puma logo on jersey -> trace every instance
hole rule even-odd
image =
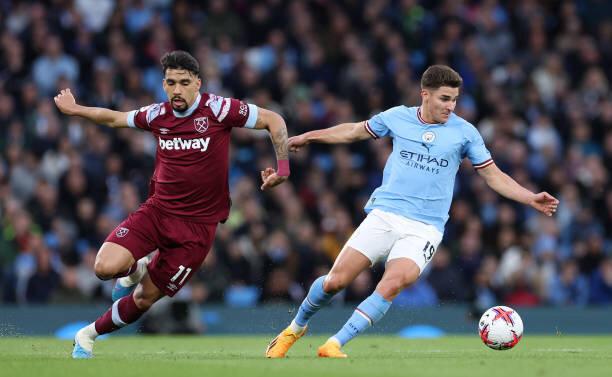
[[[185,139],[180,138],[166,139],[159,138],[159,147],[163,150],[198,150],[201,152],[205,152],[209,146],[210,137],[205,138]]]

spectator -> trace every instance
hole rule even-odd
[[[592,274],[590,285],[590,290],[589,303],[597,305],[608,305],[612,304],[612,258],[608,257],[602,262],[597,270]]]
[[[52,255],[50,250],[41,242],[36,242],[32,247],[32,253],[35,253],[36,266],[35,270],[28,280],[26,286],[26,300],[31,303],[36,303],[43,304],[48,302],[60,284],[60,275],[54,268],[51,261]]]
[[[57,83],[62,77],[74,82],[79,78],[79,67],[74,58],[64,53],[62,41],[57,35],[50,35],[46,38],[45,45],[45,53],[36,60],[33,65],[33,74],[34,80],[39,90],[46,96],[52,96],[57,90]]]
[[[492,195],[468,163],[462,164],[444,241],[424,284],[410,292],[421,295],[409,305],[442,302],[506,303],[583,305],[588,291],[588,303],[605,304],[612,239],[612,73],[612,23],[604,18],[606,5],[584,7],[569,1],[555,7],[532,1],[512,5],[499,1],[471,2],[467,8],[459,2],[381,1],[363,6],[362,2],[273,1],[255,2],[134,1],[126,2],[77,0],[72,2],[3,2],[0,29],[0,176],[0,288],[4,302],[108,299],[108,286],[92,278],[91,267],[96,250],[118,222],[148,196],[157,141],[150,133],[110,132],[58,114],[50,99],[60,87],[71,86],[88,104],[128,111],[163,99],[157,58],[168,49],[182,48],[196,54],[202,68],[203,90],[224,96],[238,97],[284,114],[291,134],[367,118],[390,106],[416,104],[419,100],[419,83],[414,81],[429,64],[450,64],[463,75],[464,83],[457,112],[478,127],[497,164],[531,190],[545,190],[562,199],[557,216],[547,220]],[[232,139],[230,181],[234,209],[226,224],[219,227],[210,269],[219,273],[194,279],[190,299],[196,302],[223,301],[232,295],[241,303],[298,300],[314,277],[324,273],[363,216],[364,194],[381,184],[383,166],[390,152],[389,141],[371,141],[335,148],[319,144],[292,156],[292,181],[270,195],[257,190],[258,170],[275,156],[259,134],[235,131]],[[354,300],[371,290],[372,271],[346,292],[345,300]],[[46,256],[33,250],[36,243],[45,245]]]
[[[468,295],[467,286],[463,276],[455,264],[452,263],[451,256],[447,248],[440,245],[432,261],[432,264],[427,276],[427,280],[432,287],[441,302],[447,302],[456,303],[465,301]]]
[[[588,286],[588,282],[584,277],[579,274],[578,265],[574,260],[567,260],[562,264],[560,274],[554,278],[548,291],[549,293],[549,299],[552,304],[560,306],[571,305],[583,306],[587,304],[589,297]]]

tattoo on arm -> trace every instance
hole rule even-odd
[[[262,111],[257,118],[254,128],[257,129],[268,129],[275,151],[277,159],[278,160],[288,159],[288,133],[284,121],[279,116],[280,122],[275,121],[276,114],[266,111]],[[274,122],[279,126],[275,127],[270,127],[272,122]]]
[[[288,136],[286,128],[283,123],[283,127],[280,127],[277,132],[271,133],[271,137],[272,141],[276,154],[277,160],[284,160],[288,159],[288,143],[287,145]]]

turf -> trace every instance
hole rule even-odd
[[[0,337],[0,376],[40,377],[51,376],[105,376],[109,377],[150,376],[182,377],[187,376],[263,376],[267,377],[334,376],[468,376],[472,377],[483,376],[609,376],[612,369],[612,336],[526,336],[514,349],[507,351],[496,351],[486,348],[476,336],[448,337],[431,340],[411,340],[394,337],[364,336],[355,340],[344,348],[350,358],[343,360],[320,359],[316,357],[316,348],[324,341],[324,337],[308,336],[299,341],[286,359],[269,360],[262,357],[268,338],[252,336],[234,337],[226,336],[178,337],[146,336],[124,337],[118,336],[97,342],[94,360],[71,360],[69,356],[72,346],[71,341],[62,341],[49,338],[20,338]]]

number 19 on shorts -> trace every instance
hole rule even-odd
[[[179,286],[181,286],[192,270],[191,268],[187,268],[180,264],[178,272],[169,280],[174,283],[177,279],[181,278],[179,282],[178,283]]]
[[[433,244],[430,244],[432,243],[428,241],[424,247],[423,250],[423,256],[425,260],[426,264],[430,260],[435,252],[435,248]]]

